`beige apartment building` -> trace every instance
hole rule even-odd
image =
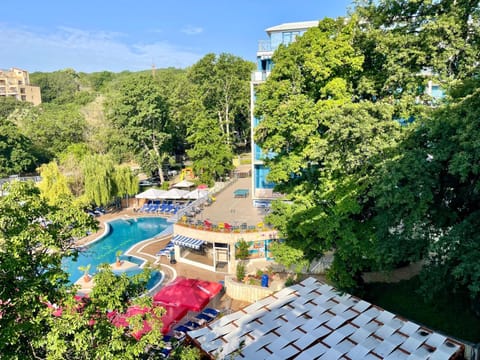
[[[35,105],[39,105],[41,102],[41,96],[40,87],[30,85],[29,75],[27,71],[16,68],[12,68],[9,70],[0,70],[0,96],[13,97],[20,101],[29,102]]]

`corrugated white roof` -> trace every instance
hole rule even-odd
[[[393,359],[397,360],[416,359],[449,360],[456,354],[463,352],[464,345],[454,340],[425,328],[348,294],[340,294],[332,287],[310,277],[298,285],[284,289],[237,312],[219,319],[210,325],[211,330],[199,329],[188,332],[188,336],[213,358],[222,359],[235,354],[237,359],[339,359],[347,356],[353,359]],[[318,296],[311,297],[312,292]]]
[[[318,26],[319,20],[314,20],[316,21],[308,21],[298,22],[286,23],[278,25],[268,28],[265,30],[267,33],[283,31],[292,30],[292,31],[297,30],[304,30],[308,29],[312,27]]]

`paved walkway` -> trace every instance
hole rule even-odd
[[[204,209],[201,213],[197,215],[197,219],[203,220],[207,219],[214,223],[226,222],[232,225],[239,225],[246,222],[249,225],[256,225],[260,222],[263,222],[265,211],[263,208],[254,208],[251,191],[251,177],[237,179],[217,195],[214,203]],[[234,192],[238,189],[249,189],[248,196],[239,198],[235,197]]]

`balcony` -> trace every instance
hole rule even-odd
[[[273,52],[274,50],[271,45],[271,44],[270,40],[259,40],[258,43],[258,52]]]
[[[253,73],[252,71],[251,80],[253,82],[261,82],[265,81],[270,74],[270,71],[254,71]]]

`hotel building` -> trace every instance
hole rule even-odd
[[[12,68],[9,70],[0,70],[0,96],[5,97],[13,97],[20,101],[32,103],[34,105],[39,105],[41,102],[41,96],[40,87],[30,85],[29,75],[27,71],[16,68]]]
[[[265,30],[268,36],[268,40],[260,40],[258,45],[257,54],[257,70],[252,73],[251,84],[251,123],[252,165],[252,199],[255,207],[268,207],[271,201],[280,195],[273,192],[274,184],[268,181],[267,177],[269,170],[264,163],[264,159],[274,154],[265,154],[254,141],[254,135],[255,129],[261,120],[254,116],[255,98],[255,90],[256,86],[266,81],[273,67],[272,57],[274,52],[281,44],[288,45],[295,41],[296,37],[301,35],[310,28],[318,25],[318,21],[308,21],[304,22],[287,23],[271,27]]]

